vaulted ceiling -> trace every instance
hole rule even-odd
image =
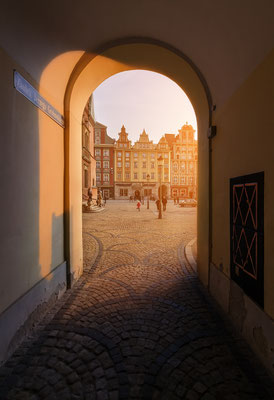
[[[274,38],[274,0],[144,0],[83,0],[75,1],[71,0],[25,1],[20,0],[11,2],[5,0],[1,2],[0,23],[0,45],[36,79],[38,79],[46,65],[58,55],[71,51],[95,51],[106,43],[119,39],[134,37],[156,39],[178,49],[191,59],[203,74],[211,91],[215,103],[222,104],[237,88],[273,48]]]

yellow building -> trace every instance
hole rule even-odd
[[[170,196],[170,152],[167,140],[163,137],[158,144],[154,144],[149,138],[148,134],[144,130],[140,135],[139,139],[133,146],[123,125],[119,137],[115,145],[115,199],[126,199],[131,197],[136,198],[144,198],[148,196],[158,198],[158,190],[161,177],[161,182],[163,186],[163,195]],[[161,155],[163,159],[163,167],[158,166],[158,160]]]
[[[198,151],[197,141],[194,135],[195,131],[192,126],[187,123],[179,130],[179,134],[175,137],[175,134],[166,134],[165,136],[169,144],[171,151],[171,196],[178,198],[197,198],[197,173]]]

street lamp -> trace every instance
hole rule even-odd
[[[149,193],[148,184],[147,187],[147,209],[149,209]],[[146,177],[147,179],[147,183],[149,183],[150,176],[148,173]]]
[[[162,219],[162,175],[163,159],[161,155],[158,159],[159,175],[159,184],[160,182],[159,190],[159,210],[158,219]]]

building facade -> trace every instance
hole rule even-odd
[[[114,198],[114,146],[115,140],[109,137],[107,133],[107,127],[99,122],[95,122],[94,138],[95,144],[96,173],[96,178],[97,188],[102,191],[103,197],[108,199],[110,198]]]
[[[161,176],[161,182],[163,186],[163,192],[166,196],[170,196],[170,151],[166,139],[163,137],[158,144],[154,144],[149,138],[148,134],[144,130],[140,135],[139,140],[132,146],[124,126],[122,126],[119,138],[115,144],[114,151],[115,189],[115,199],[144,198],[148,196],[158,198],[158,192]],[[164,161],[162,167],[159,166],[158,159],[161,155]]]
[[[96,163],[94,155],[94,134],[95,122],[94,111],[93,96],[91,96],[86,104],[83,114],[82,119],[82,199],[85,201],[88,197],[88,190],[91,186],[92,190],[92,197],[95,198],[97,197],[96,179]]]
[[[167,134],[165,136],[167,141],[168,141],[171,152],[171,196],[178,198],[192,198],[197,199],[197,173],[198,151],[197,141],[194,135],[195,131],[192,126],[186,123],[179,131],[179,135]]]

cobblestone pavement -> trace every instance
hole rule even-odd
[[[196,209],[179,209],[170,202],[162,220],[157,219],[154,203],[148,211],[144,205],[139,213],[134,203],[117,201],[107,203],[105,212],[97,214],[84,214],[83,219],[83,232],[85,256],[85,273],[72,290],[68,291],[31,338],[24,343],[0,371],[0,398],[9,400],[24,399],[36,400],[41,399],[94,399],[103,400],[126,399],[186,399],[190,400],[237,399],[274,399],[272,383],[243,342],[234,332],[227,321],[221,316],[192,271],[188,266],[184,257],[184,247],[195,235]]]

